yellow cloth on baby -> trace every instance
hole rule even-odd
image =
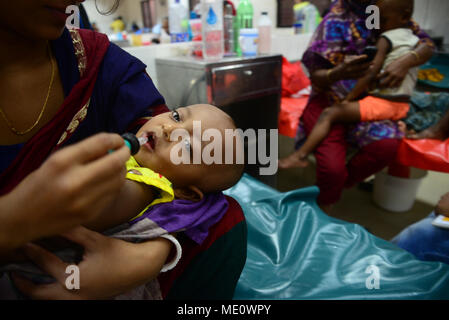
[[[126,178],[130,180],[145,184],[151,186],[155,188],[159,191],[159,196],[154,199],[140,214],[130,220],[133,220],[139,217],[148,210],[148,208],[156,204],[161,203],[170,202],[174,200],[174,191],[172,187],[172,183],[166,178],[160,174],[155,172],[150,169],[145,167],[141,167],[137,162],[134,157],[131,156],[129,160],[126,163],[126,167],[127,171]]]

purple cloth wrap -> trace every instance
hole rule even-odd
[[[209,228],[220,220],[227,211],[229,204],[222,192],[206,194],[201,201],[196,202],[185,200],[176,199],[172,202],[158,204],[151,207],[141,216],[129,223],[134,224],[144,219],[148,219],[153,221],[160,227],[164,229],[169,233],[183,231],[190,238],[200,245],[208,236]]]

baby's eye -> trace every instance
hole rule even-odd
[[[172,117],[176,122],[180,122],[181,120],[179,113],[175,110],[173,110],[172,113]]]
[[[185,140],[184,141],[185,148],[189,156],[190,160],[194,159],[193,158],[193,152],[190,141],[187,139]]]
[[[185,147],[189,154],[191,153],[191,145],[189,140],[184,140]]]

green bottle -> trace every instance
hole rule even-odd
[[[235,20],[235,29],[234,33],[235,39],[235,51],[238,56],[242,56],[242,54],[239,42],[240,33],[240,29],[245,28],[253,28],[253,16],[254,12],[252,3],[248,0],[241,0],[238,6],[237,11],[237,16]]]

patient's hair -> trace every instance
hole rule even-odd
[[[212,165],[212,172],[208,176],[207,180],[203,180],[200,185],[200,189],[205,192],[212,192],[223,191],[235,185],[239,181],[243,174],[244,170],[244,163],[238,163],[238,154],[243,156],[242,162],[244,162],[245,156],[244,143],[243,138],[237,130],[237,135],[234,136],[233,146],[233,150],[226,150],[226,143],[223,144],[223,153],[222,151],[223,158],[222,164],[216,164]],[[227,114],[223,112],[224,118],[223,122],[228,122],[227,129],[237,129],[234,120]],[[226,152],[232,152],[233,155],[232,164],[225,164],[225,156]]]

